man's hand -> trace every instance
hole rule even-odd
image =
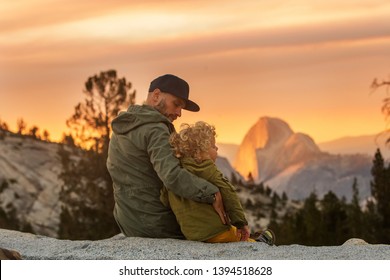
[[[246,224],[245,226],[239,229],[237,229],[237,238],[241,239],[239,240],[242,241],[247,241],[250,235],[250,231],[248,226]]]
[[[228,222],[228,218],[225,211],[223,203],[222,196],[220,192],[216,192],[218,193],[215,193],[215,200],[212,205],[215,210],[219,216],[223,224],[227,224]]]

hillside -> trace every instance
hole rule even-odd
[[[56,153],[59,144],[40,141],[27,137],[20,137],[9,133],[0,143],[0,210],[3,209],[8,216],[17,221],[25,227],[32,227],[33,231],[48,236],[56,236],[59,219],[60,210],[58,198],[61,185],[58,175],[60,171],[60,162]]]

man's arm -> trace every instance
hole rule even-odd
[[[203,202],[211,204],[215,202],[215,193],[219,192],[218,188],[207,181],[194,175],[180,166],[180,162],[174,155],[171,147],[169,143],[169,137],[170,135],[166,125],[162,123],[152,125],[145,139],[150,160],[157,174],[167,188],[168,189],[177,195],[194,201]]]
[[[225,178],[220,170],[218,170],[215,164],[210,166],[211,175],[210,178],[210,182],[213,182],[219,189],[221,193],[225,208],[226,211],[229,216],[231,223],[240,229],[247,225],[248,225],[243,208],[240,202],[240,200],[235,190],[235,187],[231,184],[227,178]]]

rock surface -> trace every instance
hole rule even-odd
[[[264,243],[251,243],[245,242],[233,243],[211,244],[184,240],[125,237],[120,234],[109,239],[94,241],[80,241],[60,240],[53,238],[14,231],[0,229],[0,247],[15,250],[21,254],[23,259],[32,260],[144,260],[148,259],[159,260],[204,260],[208,259],[231,260],[235,259],[242,260],[357,260],[390,260],[390,245],[377,245],[367,244],[363,239],[351,239],[340,246],[329,246],[313,247],[298,245],[269,246]]]

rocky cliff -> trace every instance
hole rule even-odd
[[[56,236],[59,219],[60,209],[59,204],[59,194],[61,186],[61,182],[58,177],[61,169],[60,161],[57,155],[57,149],[59,144],[40,141],[25,137],[19,137],[15,135],[9,135],[0,141],[0,208],[9,214],[13,213],[14,219],[31,226],[34,231],[44,235],[52,236]]]

